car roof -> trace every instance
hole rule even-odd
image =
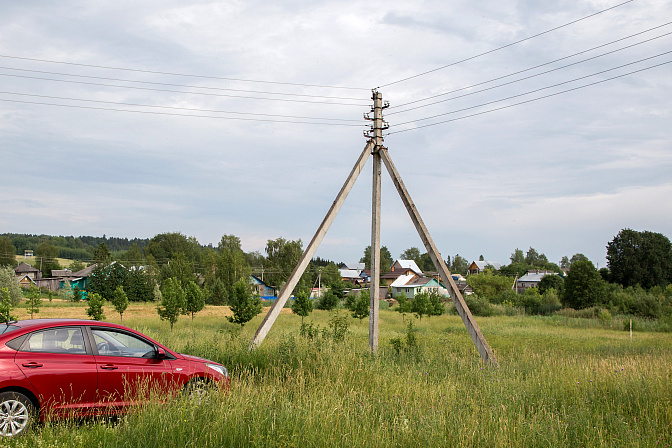
[[[98,325],[111,326],[121,328],[127,328],[117,324],[105,322],[81,319],[53,318],[47,319],[31,319],[8,322],[4,323],[24,329],[36,327],[36,328],[54,326],[81,325]]]

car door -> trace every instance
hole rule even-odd
[[[97,399],[97,366],[90,347],[85,343],[82,327],[74,326],[72,327],[55,327],[36,331],[25,336],[14,358],[16,364],[37,392],[45,417],[50,413],[58,415],[71,413],[75,415],[89,414]]]
[[[133,333],[114,328],[96,327],[90,327],[91,336],[94,343],[95,357],[98,373],[98,400],[102,406],[118,409],[146,401],[151,394],[161,397],[169,393],[172,389],[172,368],[169,360],[157,357],[156,347],[149,341]]]

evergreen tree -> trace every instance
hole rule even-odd
[[[228,302],[227,298],[228,296],[226,288],[222,280],[218,278],[214,278],[210,283],[207,289],[207,300],[209,304],[216,305],[226,305]]]

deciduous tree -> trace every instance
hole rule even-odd
[[[124,321],[123,320],[123,312],[127,309],[129,302],[127,295],[124,290],[123,286],[118,286],[112,295],[111,302],[115,309],[120,315],[120,320]]]
[[[185,299],[185,294],[177,279],[169,278],[164,280],[161,286],[161,301],[157,307],[157,312],[162,320],[168,320],[172,331],[174,323],[177,322],[179,315],[184,307]]]
[[[639,285],[646,289],[656,286],[665,287],[672,282],[672,245],[667,237],[659,233],[646,231],[640,232],[629,229],[623,229],[607,246],[607,262],[611,275],[611,280],[625,287]]]
[[[0,290],[0,321],[7,322],[15,319],[15,317],[11,315],[11,311],[13,307],[11,296],[8,288],[3,286]]]
[[[88,307],[86,310],[87,315],[91,317],[92,320],[101,321],[105,319],[105,316],[103,310],[103,305],[105,304],[105,300],[100,294],[94,293],[89,293],[88,296]]]
[[[12,302],[14,306],[18,305],[23,297],[22,293],[21,288],[17,282],[16,279],[15,273],[12,267],[8,266],[0,267],[0,288],[6,288],[9,292]]]
[[[8,237],[4,236],[0,238],[0,267],[5,266],[9,266],[13,268],[16,266],[16,255],[15,248]]]
[[[28,300],[27,301],[26,306],[27,310],[30,314],[32,319],[35,314],[39,313],[39,309],[41,305],[42,301],[39,289],[35,286],[31,286],[26,296]]]
[[[370,295],[368,290],[363,290],[355,296],[355,300],[352,302],[350,310],[352,317],[360,319],[360,321],[364,318],[369,316],[370,306]]]
[[[592,263],[587,260],[581,260],[572,264],[567,277],[564,283],[564,289],[561,297],[563,305],[571,308],[580,309],[604,303],[606,299],[606,288],[601,276]]]
[[[302,322],[301,320],[302,326],[304,321],[304,317],[308,316],[313,310],[313,303],[309,296],[309,291],[305,288],[300,288],[292,304],[291,310],[294,314],[301,316]]]
[[[203,292],[199,286],[193,281],[191,281],[184,287],[185,293],[185,305],[183,311],[184,314],[190,314],[193,321],[195,313],[199,312],[204,309],[205,303],[205,297]]]
[[[234,284],[232,295],[229,300],[229,304],[230,308],[233,313],[233,316],[227,316],[227,320],[232,323],[240,324],[242,326],[261,312],[262,308],[262,303],[260,297],[256,296],[253,296],[248,283],[241,279]]]

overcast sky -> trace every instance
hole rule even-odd
[[[391,107],[384,112],[390,127],[384,142],[441,253],[508,263],[513,250],[533,247],[554,262],[580,252],[602,267],[607,245],[622,228],[660,232],[672,238],[672,75],[672,34],[672,4],[665,0],[637,0],[544,34],[528,38],[620,4],[616,1],[337,1],[112,1],[0,2],[0,232],[149,238],[173,230],[215,246],[225,233],[241,237],[244,251],[264,251],[267,240],[281,237],[309,242],[365,145],[363,113],[370,111],[371,88],[377,87]],[[370,241],[371,167],[370,160],[316,255],[336,261],[357,261]],[[423,246],[384,170],[382,242],[396,258],[405,248]]]

